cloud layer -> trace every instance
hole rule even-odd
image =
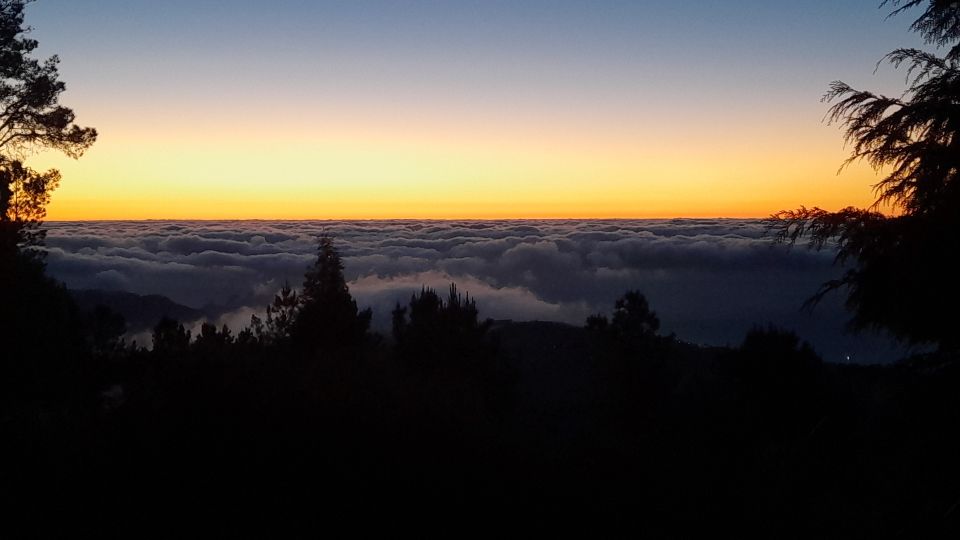
[[[710,344],[737,344],[751,325],[773,323],[796,330],[830,360],[882,361],[898,356],[887,341],[874,336],[849,337],[842,331],[846,317],[839,298],[830,298],[811,314],[799,312],[800,305],[822,282],[838,274],[832,253],[772,245],[758,220],[678,220],[367,221],[75,222],[48,223],[48,271],[72,288],[93,288],[165,295],[179,303],[224,314],[262,309],[285,280],[298,285],[307,266],[313,262],[318,234],[331,234],[343,257],[351,290],[361,305],[374,308],[376,325],[386,329],[390,310],[397,301],[404,302],[424,285],[444,290],[452,281],[476,298],[482,315],[498,319],[553,320],[582,324],[588,313],[609,312],[615,299],[631,288],[644,292],[663,321],[663,327],[689,341]]]

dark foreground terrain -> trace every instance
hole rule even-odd
[[[642,532],[661,538],[722,529],[763,532],[778,537],[948,536],[958,529],[958,371],[956,363],[933,357],[886,367],[825,366],[786,334],[759,330],[739,350],[703,349],[663,339],[650,351],[629,352],[602,336],[560,324],[504,324],[490,330],[489,339],[500,347],[487,365],[464,365],[456,351],[438,356],[428,368],[401,361],[385,343],[370,343],[352,355],[314,358],[282,348],[235,342],[220,346],[197,342],[180,351],[127,352],[96,358],[96,369],[70,375],[59,394],[5,402],[2,428],[6,456],[2,466],[3,503],[27,536],[95,532],[108,536],[181,535],[184,531],[231,535],[317,535],[341,526],[357,531],[397,526],[459,534],[498,526]]]
[[[16,287],[5,287],[0,391],[0,505],[4,538],[74,536],[121,537],[215,536],[310,537],[342,531],[404,530],[449,535],[534,532],[631,533],[670,538],[725,531],[774,537],[954,537],[960,530],[960,369],[955,352],[939,351],[885,366],[829,365],[794,334],[773,328],[755,328],[736,348],[705,348],[659,333],[659,321],[642,294],[628,291],[610,314],[590,317],[584,326],[481,320],[474,301],[452,287],[448,296],[425,289],[393,311],[390,337],[369,332],[370,312],[358,310],[345,285],[338,255],[326,239],[300,290],[284,287],[261,318],[239,333],[207,324],[195,336],[166,316],[153,327],[151,350],[123,342],[124,318],[102,305],[80,309],[66,289],[45,277],[39,264],[24,257],[8,268]]]

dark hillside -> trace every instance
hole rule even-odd
[[[86,290],[70,290],[70,293],[80,310],[87,313],[91,312],[98,306],[104,306],[124,317],[126,324],[126,331],[133,333],[150,329],[164,316],[186,322],[199,320],[205,316],[202,311],[179,304],[161,295],[140,295],[128,292],[88,289]]]

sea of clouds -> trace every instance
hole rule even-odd
[[[375,328],[387,330],[391,309],[425,286],[444,292],[452,281],[476,299],[482,316],[498,319],[560,321],[581,325],[590,313],[610,313],[615,300],[630,288],[643,291],[660,317],[663,329],[689,342],[720,345],[737,344],[754,324],[775,324],[796,331],[830,361],[883,362],[904,354],[884,337],[847,335],[841,297],[828,297],[811,313],[799,309],[823,282],[841,273],[833,264],[834,253],[773,244],[759,220],[687,219],[681,220],[331,221],[176,221],[47,222],[48,272],[71,288],[112,290],[164,295],[181,304],[203,309],[219,322],[241,329],[253,313],[262,312],[285,280],[297,287],[314,258],[319,234],[331,235],[344,259],[346,277],[359,305],[373,307]]]

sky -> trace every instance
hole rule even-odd
[[[640,2],[636,1],[244,1],[39,0],[26,8],[39,56],[60,55],[61,78],[68,86],[60,101],[75,110],[79,124],[99,129],[99,141],[78,161],[46,152],[27,159],[34,168],[58,167],[65,177],[49,208],[49,220],[126,219],[265,219],[759,217],[801,204],[831,209],[871,203],[875,173],[863,165],[836,174],[847,154],[840,129],[822,122],[828,106],[819,101],[831,80],[841,79],[857,87],[897,94],[903,90],[903,73],[874,65],[891,48],[921,44],[907,29],[911,14],[887,20],[878,0]]]

